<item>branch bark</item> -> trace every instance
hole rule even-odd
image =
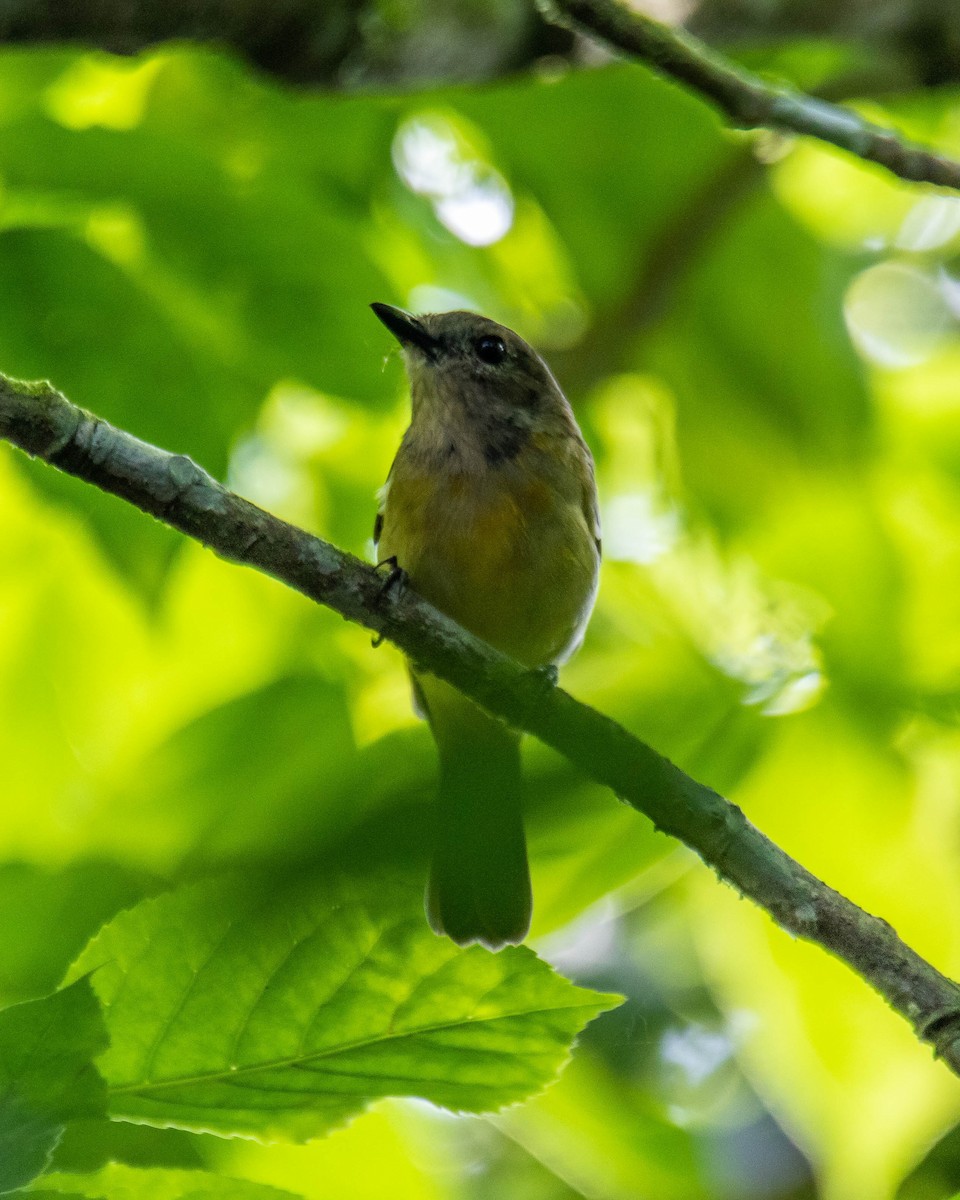
[[[450,682],[493,714],[541,739],[652,821],[657,828],[689,845],[721,878],[762,907],[789,933],[816,943],[845,962],[871,984],[956,1073],[960,1075],[960,988],[904,943],[888,923],[865,912],[822,882],[751,825],[738,807],[690,777],[616,723],[558,688],[546,672],[528,670],[474,637],[409,590],[384,589],[384,575],[328,543],[269,514],[223,487],[190,459],[155,448],[75,406],[48,383],[24,383],[0,376],[0,436],[28,453],[125,500],[198,541],[226,559],[258,569],[394,643],[419,666]]]
[[[877,163],[901,179],[960,190],[960,163],[908,142],[891,131],[868,122],[853,111],[784,86],[774,85],[723,58],[684,30],[671,28],[615,0],[536,0],[545,17],[565,27],[572,28],[644,62],[705,98],[735,127],[743,129],[766,127],[813,137],[847,151],[864,160]]]

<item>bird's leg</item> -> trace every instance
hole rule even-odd
[[[392,588],[397,588],[398,595],[402,595],[409,581],[408,573],[398,564],[398,556],[394,555],[377,563],[376,569],[379,570],[388,566],[390,569],[382,585],[380,592],[381,600]]]
[[[528,704],[532,708],[538,705],[558,684],[559,671],[557,665],[553,663],[547,663],[531,669],[529,676]]]
[[[381,604],[390,591],[395,589],[398,597],[402,595],[408,585],[409,579],[407,572],[399,565],[396,554],[377,563],[376,568],[379,572],[380,568],[389,567],[390,569],[382,583],[377,599],[377,604]],[[381,644],[385,636],[381,633],[373,638],[372,645],[375,649]]]
[[[548,663],[535,668],[535,672],[541,679],[543,683],[545,691],[553,688],[557,686],[559,677],[559,667],[554,663]]]

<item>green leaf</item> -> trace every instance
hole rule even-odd
[[[525,948],[510,948],[496,955],[476,947],[464,951],[431,933],[423,916],[420,889],[395,878],[298,878],[276,889],[248,875],[205,881],[141,904],[112,921],[79,957],[74,973],[93,971],[94,985],[104,1005],[112,1045],[99,1064],[110,1086],[112,1115],[136,1121],[223,1134],[307,1140],[318,1135],[382,1096],[418,1096],[457,1111],[486,1112],[527,1097],[550,1081],[566,1059],[575,1036],[588,1020],[616,1004],[618,998],[574,987]]]
[[[295,1194],[266,1185],[198,1171],[154,1169],[140,1169],[117,1163],[112,1163],[93,1173],[54,1173],[41,1179],[42,1195],[87,1197],[93,1200],[292,1200]]]
[[[106,1106],[106,1089],[91,1060],[106,1046],[106,1035],[99,1007],[87,979],[80,979],[70,987],[45,998],[21,1004],[0,1012],[0,1192],[25,1186],[45,1168],[68,1120],[101,1114]]]

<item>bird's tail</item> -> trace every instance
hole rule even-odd
[[[421,679],[421,689],[441,759],[435,848],[426,895],[427,916],[433,929],[462,945],[479,942],[493,950],[522,941],[530,926],[532,899],[522,815],[519,736],[489,717],[447,685]]]

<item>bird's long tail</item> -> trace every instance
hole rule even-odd
[[[440,777],[435,848],[426,895],[427,916],[433,929],[462,945],[479,942],[491,949],[522,941],[530,926],[532,899],[522,816],[519,735],[490,718],[454,690],[436,680],[418,680],[440,756]]]

